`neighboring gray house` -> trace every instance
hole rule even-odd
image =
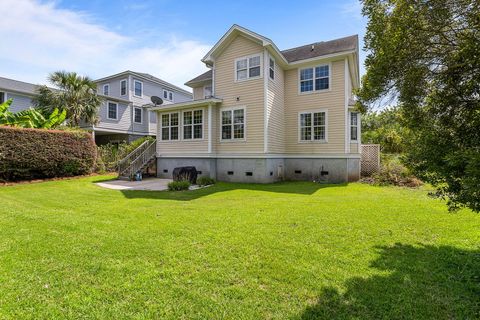
[[[132,71],[127,71],[96,80],[98,94],[106,100],[99,109],[99,123],[94,126],[83,125],[87,129],[91,129],[94,133],[97,144],[103,144],[109,142],[131,141],[144,136],[156,136],[156,112],[148,111],[147,107],[152,105],[150,96],[160,96],[164,101],[164,105],[183,102],[192,100],[192,93],[151,75]],[[17,112],[33,106],[32,100],[40,86],[33,84],[6,78],[0,77],[0,103],[12,98],[13,102],[10,111]]]

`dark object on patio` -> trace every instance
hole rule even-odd
[[[197,176],[197,172],[196,168],[192,166],[187,166],[189,167],[178,167],[173,170],[173,180],[176,181],[188,180],[191,184],[196,184]]]

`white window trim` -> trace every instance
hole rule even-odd
[[[105,96],[109,96],[110,94],[110,84],[108,83],[106,84],[104,84],[102,88],[102,94]],[[105,92],[105,88],[107,88],[108,93],[106,95]]]
[[[162,95],[163,94],[162,98],[173,102],[174,98],[173,100],[173,96],[174,92],[170,90],[163,89]],[[169,98],[170,92],[172,95],[172,99]],[[167,98],[165,98],[165,91],[167,94]]]
[[[234,76],[235,82],[241,82],[250,80],[259,79],[263,77],[263,54],[261,53],[256,53],[258,54],[254,54],[246,56],[240,57],[234,60]],[[249,75],[250,64],[249,59],[255,57],[259,55],[260,61],[260,72],[259,76],[251,77]],[[244,79],[237,79],[237,61],[243,60],[247,59],[247,77]]]
[[[107,101],[107,119],[110,120],[118,120],[118,103],[111,101]],[[109,115],[109,110],[110,104],[111,104],[115,105],[116,109],[116,116],[115,118],[111,118]]]
[[[134,113],[133,117],[134,123],[138,124],[142,124],[143,122],[143,111],[141,107],[134,107]],[[135,110],[138,110],[136,109],[140,110],[140,122],[137,122],[135,119]]]
[[[269,55],[268,66],[268,79],[274,83],[277,75],[276,68],[276,62],[273,56]],[[270,76],[270,71],[272,68],[270,66],[270,60],[272,60],[274,64],[273,69],[274,77],[273,80]]]
[[[161,122],[160,123],[159,141],[164,142],[176,142],[180,140],[181,140],[181,133],[182,135],[181,128],[181,120],[180,118],[182,114],[178,111],[174,111],[170,112],[161,113],[158,120],[158,115],[156,120]],[[171,130],[172,126],[170,125],[171,123],[171,115],[174,114],[178,114],[178,125],[172,127],[178,127],[178,138],[176,139],[171,139]],[[169,125],[165,127],[163,125],[162,116],[167,114],[168,116],[169,114]],[[162,129],[168,127],[169,131],[169,139],[165,140],[163,138],[163,131]]]
[[[320,109],[308,110],[305,110],[298,112],[297,119],[298,143],[312,143],[323,144],[328,143],[328,109],[324,108]],[[312,128],[313,126],[313,113],[317,113],[320,112],[324,112],[325,114],[325,139],[321,140],[314,140],[313,137],[313,130],[311,136],[311,140],[302,140],[301,137],[301,114],[307,113],[311,113],[312,115]]]
[[[143,82],[135,79],[134,78],[133,94],[136,97],[143,97]],[[141,95],[136,95],[136,92],[135,87],[136,83],[140,83],[141,85]]]
[[[219,109],[220,118],[219,123],[220,132],[219,133],[219,138],[221,143],[227,143],[246,142],[247,140],[247,119],[246,106],[236,106],[232,107],[224,107]],[[244,113],[244,137],[242,138],[233,138],[233,130],[232,133],[232,138],[230,139],[223,139],[222,136],[222,112],[225,111],[232,111],[232,118],[233,116],[233,110],[240,110],[238,109],[242,109]],[[233,122],[232,125],[233,127]]]
[[[348,116],[349,122],[349,127],[347,128],[349,128],[348,132],[349,142],[352,143],[358,144],[360,139],[360,112],[354,111],[349,111],[349,118]],[[355,140],[351,140],[351,131],[352,127],[351,120],[351,115],[354,113],[356,113],[357,121],[356,129],[357,133],[357,139]]]
[[[121,80],[120,81],[120,96],[126,96],[128,93],[128,81],[127,79],[123,79]],[[125,94],[122,94],[122,82],[125,82]],[[143,85],[142,87],[142,94],[143,92]]]
[[[182,125],[181,126],[181,140],[186,141],[201,141],[205,139],[205,133],[204,131],[205,127],[205,123],[204,116],[205,118],[205,113],[203,108],[196,108],[194,109],[182,110],[181,115],[182,116],[181,121]],[[202,138],[194,138],[194,133],[193,128],[195,124],[193,122],[194,111],[201,111],[202,113],[202,124],[201,122],[202,128]],[[184,125],[185,127],[184,120],[184,113],[186,113],[187,112],[192,112],[192,124],[188,126],[192,126],[192,138],[188,139],[184,139]]]
[[[332,85],[332,64],[333,63],[330,62],[326,63],[311,65],[298,68],[297,76],[298,94],[301,95],[313,94],[327,92],[331,91]],[[316,67],[320,67],[323,66],[328,66],[329,70],[329,88],[327,89],[315,90],[315,69]],[[313,72],[313,90],[311,91],[301,92],[301,70],[305,70],[306,69],[314,69]]]

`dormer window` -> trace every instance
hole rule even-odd
[[[261,77],[261,55],[252,55],[254,56],[243,57],[235,60],[236,81],[240,81],[255,78]]]

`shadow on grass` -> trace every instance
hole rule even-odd
[[[480,251],[469,251],[447,246],[416,246],[397,244],[391,247],[378,247],[380,257],[372,263],[371,267],[389,273],[388,275],[376,275],[369,278],[351,278],[346,284],[346,292],[340,292],[334,288],[324,289],[319,296],[316,304],[308,308],[300,315],[299,319],[480,319]]]
[[[128,199],[139,198],[165,200],[171,200],[188,201],[211,195],[217,193],[235,190],[242,190],[259,191],[277,193],[284,193],[304,195],[311,195],[321,189],[332,187],[344,187],[348,185],[347,183],[341,184],[320,184],[312,182],[282,182],[270,184],[256,184],[234,183],[225,183],[219,182],[212,186],[195,190],[187,191],[178,191],[174,192],[164,191],[150,191],[128,190],[121,190],[122,194]]]

